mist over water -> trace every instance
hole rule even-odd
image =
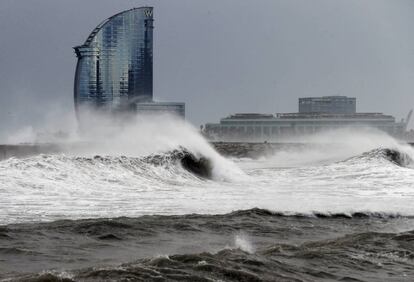
[[[354,130],[346,129],[305,137],[302,144],[289,144],[257,158],[224,157],[193,127],[184,121],[170,116],[143,116],[131,118],[109,119],[96,113],[88,113],[87,126],[80,130],[68,123],[65,133],[39,135],[34,129],[8,136],[17,144],[22,142],[57,143],[58,152],[0,160],[0,262],[0,280],[5,278],[49,280],[66,278],[70,281],[93,281],[129,279],[146,281],[159,279],[192,281],[206,279],[229,281],[273,281],[278,277],[307,281],[322,280],[358,279],[364,281],[400,281],[414,273],[412,240],[414,227],[414,149],[380,132],[369,129]],[[53,132],[54,125],[41,132]]]
[[[343,128],[312,135],[304,136],[299,139],[290,140],[294,143],[306,144],[306,146],[293,146],[287,147],[270,155],[265,156],[258,161],[254,161],[254,166],[260,166],[260,162],[264,166],[286,167],[311,166],[327,164],[342,161],[350,158],[378,148],[388,148],[398,150],[406,153],[410,155],[414,155],[414,150],[410,145],[397,140],[383,132],[373,128],[362,128],[358,129],[348,128]]]
[[[0,162],[0,203],[3,208],[0,212],[0,220],[3,224],[32,221],[49,221],[54,219],[129,216],[133,217],[148,214],[183,214],[196,213],[217,214],[256,207],[291,214],[374,212],[389,214],[414,215],[414,209],[411,204],[414,199],[414,170],[410,162],[414,157],[414,151],[412,147],[400,143],[382,132],[366,129],[357,132],[347,129],[334,131],[306,138],[307,145],[293,147],[256,159],[228,159],[220,156],[204,138],[190,124],[170,116],[157,116],[137,117],[127,122],[114,121],[91,113],[88,119],[88,130],[69,132],[70,139],[59,143],[63,153],[33,156],[22,159],[12,158]],[[212,179],[203,179],[184,169],[177,160],[167,158],[165,162],[150,162],[147,157],[156,156],[167,156],[172,150],[189,150],[196,157],[206,157],[212,162]],[[382,148],[393,150],[408,157],[407,163],[399,166],[378,150]]]

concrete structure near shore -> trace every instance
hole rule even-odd
[[[352,98],[341,96],[338,97],[332,96],[327,97],[305,98],[299,98],[299,113],[260,114],[252,113],[244,113],[234,114],[221,119],[220,123],[214,124],[210,123],[205,125],[204,130],[205,135],[211,140],[234,141],[281,141],[308,135],[316,134],[321,132],[343,128],[357,129],[374,128],[383,131],[396,138],[401,139],[405,139],[407,127],[411,114],[408,115],[407,119],[397,122],[393,116],[387,115],[380,113],[352,113],[354,106]],[[309,101],[314,104],[307,107],[301,107],[302,101]],[[330,101],[331,107],[323,105],[326,101]],[[313,112],[313,110],[318,109],[326,111],[324,112]]]

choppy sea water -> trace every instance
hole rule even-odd
[[[199,151],[196,146],[188,150],[197,157],[205,157],[212,161],[212,178],[200,177],[182,167],[182,163],[168,151],[138,156],[124,156],[117,154],[93,156],[76,153],[33,156],[21,159],[13,158],[0,161],[0,279],[88,281],[119,280],[254,281],[412,281],[414,276],[414,151],[412,147],[387,140],[381,147],[375,142],[361,146],[326,145],[282,151],[256,159],[244,158],[224,158],[205,144]]]

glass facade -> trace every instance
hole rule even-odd
[[[325,96],[323,97],[315,97],[299,98],[299,113],[319,113],[342,114],[352,114],[356,113],[356,98],[349,97],[343,96]]]
[[[77,110],[83,105],[101,109],[115,111],[133,108],[135,103],[142,103],[151,102],[153,98],[153,7],[141,7],[125,11],[108,18],[94,29],[83,45],[74,47],[78,60],[76,69],[74,91],[75,105]]]

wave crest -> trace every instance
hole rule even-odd
[[[390,163],[397,165],[401,167],[413,167],[414,163],[413,159],[408,152],[405,152],[402,150],[390,148],[377,148],[354,157],[347,159],[345,162],[371,161],[377,162],[385,160]]]

